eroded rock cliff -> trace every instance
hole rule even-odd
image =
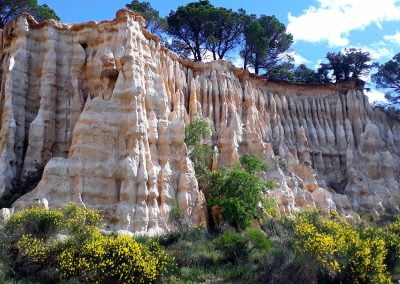
[[[278,187],[273,192],[282,211],[292,211],[305,206],[317,206],[327,210],[336,210],[344,214],[367,210],[378,214],[386,208],[396,209],[399,202],[400,123],[370,106],[362,91],[353,84],[314,86],[296,85],[259,79],[225,61],[206,63],[187,62],[162,46],[157,38],[142,28],[144,19],[135,14],[121,9],[115,20],[71,25],[50,21],[38,23],[28,15],[22,16],[2,32],[0,38],[1,73],[0,190],[2,206],[10,206],[14,199],[23,194],[11,207],[18,209],[33,204],[56,207],[71,200],[103,211],[111,227],[138,233],[155,234],[172,227],[168,214],[176,200],[189,222],[200,223],[205,221],[204,197],[198,186],[184,140],[184,127],[195,114],[209,118],[213,131],[212,143],[219,150],[218,164],[223,165],[236,161],[240,153],[248,152],[262,157],[272,165],[272,170],[263,176],[276,180]]]

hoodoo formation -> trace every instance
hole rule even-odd
[[[32,204],[54,207],[73,201],[103,211],[111,229],[126,230],[136,233],[157,234],[173,226],[168,214],[176,201],[188,220],[196,224],[206,222],[204,195],[199,188],[184,140],[185,127],[193,116],[200,115],[209,119],[213,132],[212,139],[208,142],[218,153],[215,163],[222,165],[234,163],[241,153],[251,153],[265,159],[272,167],[263,177],[277,181],[277,188],[270,193],[275,196],[281,211],[294,211],[305,206],[316,206],[326,210],[335,210],[346,215],[356,212],[370,211],[378,215],[386,209],[395,209],[400,199],[399,181],[400,165],[400,123],[379,110],[372,108],[360,87],[352,83],[324,85],[299,85],[259,79],[225,61],[195,63],[183,60],[160,44],[159,39],[142,28],[145,20],[141,16],[121,9],[114,20],[67,25],[52,20],[38,23],[28,15],[21,16],[0,33],[1,130],[0,135],[0,190],[1,204],[3,216]]]

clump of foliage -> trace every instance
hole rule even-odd
[[[290,62],[285,62],[275,66],[269,69],[266,77],[270,79],[282,80],[296,83],[311,84],[319,84],[330,83],[331,81],[328,76],[329,70],[325,70],[321,69],[317,71],[317,72],[309,68],[305,64],[301,64],[297,66]]]
[[[327,72],[332,71],[336,83],[341,82],[352,80],[358,80],[362,79],[362,77],[367,75],[373,66],[371,62],[371,57],[370,53],[356,48],[346,48],[343,53],[341,52],[336,53],[332,52],[327,53],[326,58],[330,61],[326,64],[321,64],[319,71],[322,74]]]
[[[291,34],[287,33],[285,25],[278,20],[275,16],[271,16],[261,15],[258,19],[255,15],[251,15],[246,18],[243,34],[244,36],[244,44],[240,54],[244,62],[244,68],[253,67],[257,75],[261,69],[268,71],[284,59],[285,58],[281,55],[288,50],[293,42],[293,37]]]
[[[50,19],[61,20],[56,14],[47,4],[39,5],[37,0],[2,0],[0,3],[0,29],[4,28],[4,25],[15,19],[17,17],[24,12],[28,13],[34,16],[36,20],[40,21]]]
[[[207,194],[207,204],[210,209],[215,206],[221,207],[223,220],[238,230],[244,230],[259,213],[259,201],[263,199],[263,194],[266,190],[274,187],[274,183],[263,181],[255,175],[258,172],[267,170],[267,165],[259,158],[249,154],[243,154],[240,158],[240,162],[230,167],[211,172],[210,168],[212,160],[212,148],[203,142],[211,136],[211,130],[207,120],[199,116],[195,116],[185,130],[185,142],[189,149],[189,155],[194,164],[196,175],[201,189],[205,190]]]
[[[197,180],[198,180],[201,189],[207,190],[209,186],[211,173],[210,169],[212,160],[212,150],[211,146],[205,144],[206,139],[210,138],[211,134],[211,129],[208,121],[200,116],[194,116],[188,126],[185,129],[185,142],[187,146],[189,151],[189,155],[194,164],[195,171]]]
[[[147,283],[152,282],[167,272],[172,260],[156,243],[142,244],[127,236],[106,236],[100,231],[102,219],[99,212],[81,207],[71,203],[57,210],[36,207],[19,212],[14,215],[7,221],[2,229],[1,246],[1,258],[4,263],[8,264],[9,272],[13,277],[42,282],[55,282],[72,280],[84,283],[94,282],[99,283],[104,283],[108,281],[127,283]]]
[[[144,245],[137,242],[131,237],[125,236],[109,237],[102,234],[97,234],[93,236],[80,247],[70,246],[59,254],[58,261],[58,268],[63,279],[76,279],[83,283],[98,282],[105,283],[109,281],[113,282],[130,283],[150,283],[166,272],[169,262],[169,258],[165,252],[155,243],[148,245]]]
[[[189,3],[183,6],[178,7],[176,11],[171,11],[167,18],[168,26],[167,33],[174,38],[170,47],[183,57],[189,57],[196,61],[200,61],[204,60],[208,49],[213,55],[214,60],[224,58],[228,52],[236,48],[240,41],[243,30],[244,9],[237,12],[221,7],[216,7],[207,0],[201,0],[201,1]]]
[[[224,232],[212,241],[217,249],[224,253],[225,260],[237,263],[249,257],[252,252],[257,251],[263,253],[267,253],[271,247],[271,243],[266,237],[265,233],[264,233],[259,229],[251,228],[247,228],[243,233],[239,233],[231,230],[228,230]]]
[[[257,275],[254,270],[259,260],[268,255],[271,246],[271,242],[267,238],[266,234],[259,229],[253,228],[249,228],[242,232],[237,232],[230,230],[224,232],[220,234],[213,234],[201,228],[193,228],[174,232],[156,238],[156,240],[170,252],[174,257],[178,266],[175,281],[178,283],[197,283],[221,281],[225,281],[237,283],[257,283]]]
[[[266,166],[260,158],[246,154],[242,156],[239,163],[227,168],[212,172],[211,187],[207,195],[207,206],[212,207],[217,206],[222,209],[222,216],[224,221],[238,230],[244,230],[258,214],[259,210],[259,202],[267,189],[273,188],[273,183],[264,181],[255,175],[256,172],[266,169]]]

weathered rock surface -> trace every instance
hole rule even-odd
[[[371,211],[378,214],[387,208],[395,209],[400,199],[399,179],[400,167],[400,123],[378,110],[372,109],[363,93],[353,84],[308,86],[266,81],[252,76],[228,62],[194,63],[183,60],[162,46],[157,38],[143,29],[143,18],[127,11],[118,11],[116,20],[67,25],[52,21],[37,23],[29,16],[23,16],[3,30],[0,37],[1,82],[0,181],[0,194],[4,208],[16,196],[29,191],[11,205],[15,210],[34,204],[57,207],[71,200],[104,211],[111,228],[154,235],[173,226],[168,215],[176,199],[189,222],[200,223],[205,222],[204,197],[198,186],[184,140],[184,127],[195,114],[208,117],[213,129],[212,143],[219,148],[219,165],[235,162],[241,153],[248,152],[262,157],[272,165],[272,170],[264,175],[277,181],[278,187],[273,192],[282,211],[293,211],[306,206],[315,206],[348,214],[357,211]]]

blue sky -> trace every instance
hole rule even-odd
[[[244,8],[248,13],[274,15],[287,26],[289,32],[293,34],[295,41],[292,54],[298,64],[303,63],[312,68],[316,67],[324,58],[328,51],[339,51],[346,47],[360,47],[370,52],[375,61],[386,62],[395,54],[400,52],[400,0],[281,0],[277,1],[257,0],[240,1],[236,0],[210,0],[214,5],[235,9]],[[46,3],[55,10],[63,22],[72,23],[93,20],[97,21],[114,18],[115,12],[129,2],[128,0],[71,0],[67,1],[59,0],[38,0],[41,4]],[[181,0],[146,0],[164,16],[174,9],[191,1]]]

